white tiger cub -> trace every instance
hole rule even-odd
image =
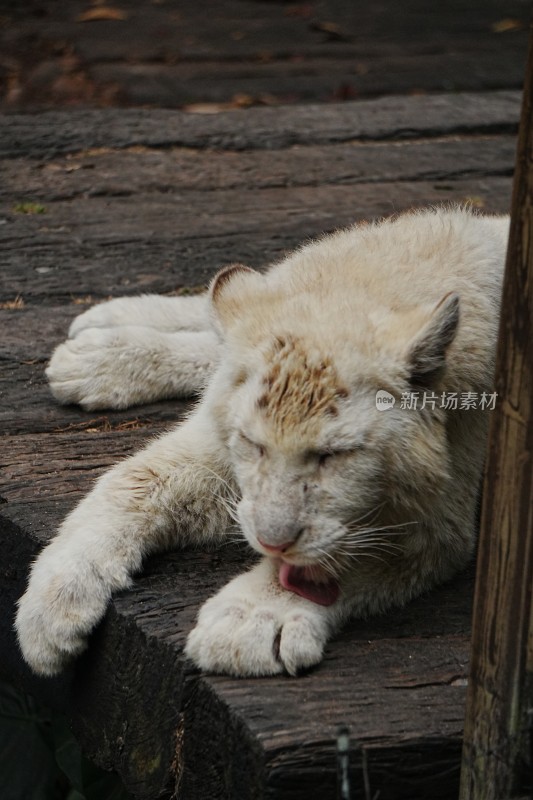
[[[16,625],[23,656],[36,672],[51,676],[85,647],[87,635],[104,614],[112,592],[128,587],[147,553],[224,537],[234,519],[261,560],[203,605],[185,653],[202,669],[241,676],[295,673],[320,661],[327,641],[348,617],[383,611],[450,577],[469,560],[474,545],[476,504],[489,412],[480,408],[446,408],[443,399],[471,391],[481,397],[491,393],[508,220],[456,209],[415,212],[375,224],[357,225],[306,245],[262,275],[238,264],[220,271],[211,285],[210,297],[118,299],[89,310],[72,323],[71,338],[56,350],[47,373],[54,393],[61,402],[77,402],[87,408],[117,407],[207,387],[199,404],[186,421],[103,475],[34,563],[27,591],[20,601]],[[386,412],[377,407],[376,393],[389,392]],[[418,409],[401,401],[418,393]]]

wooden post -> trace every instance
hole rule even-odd
[[[504,281],[495,384],[499,399],[491,420],[484,490],[474,608],[471,660],[461,778],[460,800],[506,800],[516,791],[522,758],[526,753],[526,733],[528,710],[533,704],[531,677],[533,673],[532,645],[533,509],[533,197],[533,36],[531,32],[512,205],[510,240]]]

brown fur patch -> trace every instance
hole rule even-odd
[[[277,338],[275,342],[270,361],[269,369],[263,381],[264,390],[257,402],[258,407],[273,426],[278,436],[283,437],[297,428],[303,433],[302,428],[314,427],[323,415],[335,416],[338,412],[337,399],[348,396],[347,390],[340,385],[337,373],[330,358],[310,355],[298,340]]]

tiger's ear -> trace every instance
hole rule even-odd
[[[215,276],[210,285],[210,291],[211,306],[216,320],[224,332],[240,319],[243,313],[249,306],[250,302],[260,289],[264,280],[262,275],[254,270],[241,264],[235,264],[223,268]]]
[[[438,372],[444,368],[447,349],[452,342],[456,334],[459,321],[459,296],[455,293],[449,293],[442,298],[432,311],[428,319],[410,343],[407,355],[408,365],[411,375],[411,384],[416,385],[429,385]]]

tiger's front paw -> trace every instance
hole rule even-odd
[[[321,661],[328,636],[328,628],[324,609],[276,586],[256,586],[249,580],[253,572],[238,577],[203,605],[196,626],[188,638],[185,653],[197,666],[206,671],[242,676],[261,676],[285,673],[292,675]]]
[[[51,676],[61,671],[71,659],[86,649],[88,635],[105,613],[110,594],[105,585],[89,568],[76,570],[72,573],[51,566],[47,557],[38,560],[33,570],[28,589],[19,602],[15,626],[19,643],[24,659],[37,674]]]
[[[67,340],[55,349],[46,372],[52,393],[58,401],[64,404],[80,404],[85,410],[122,409],[144,400],[143,387],[149,380],[145,374],[142,348],[131,335],[129,328],[89,328],[80,332],[75,338]]]

